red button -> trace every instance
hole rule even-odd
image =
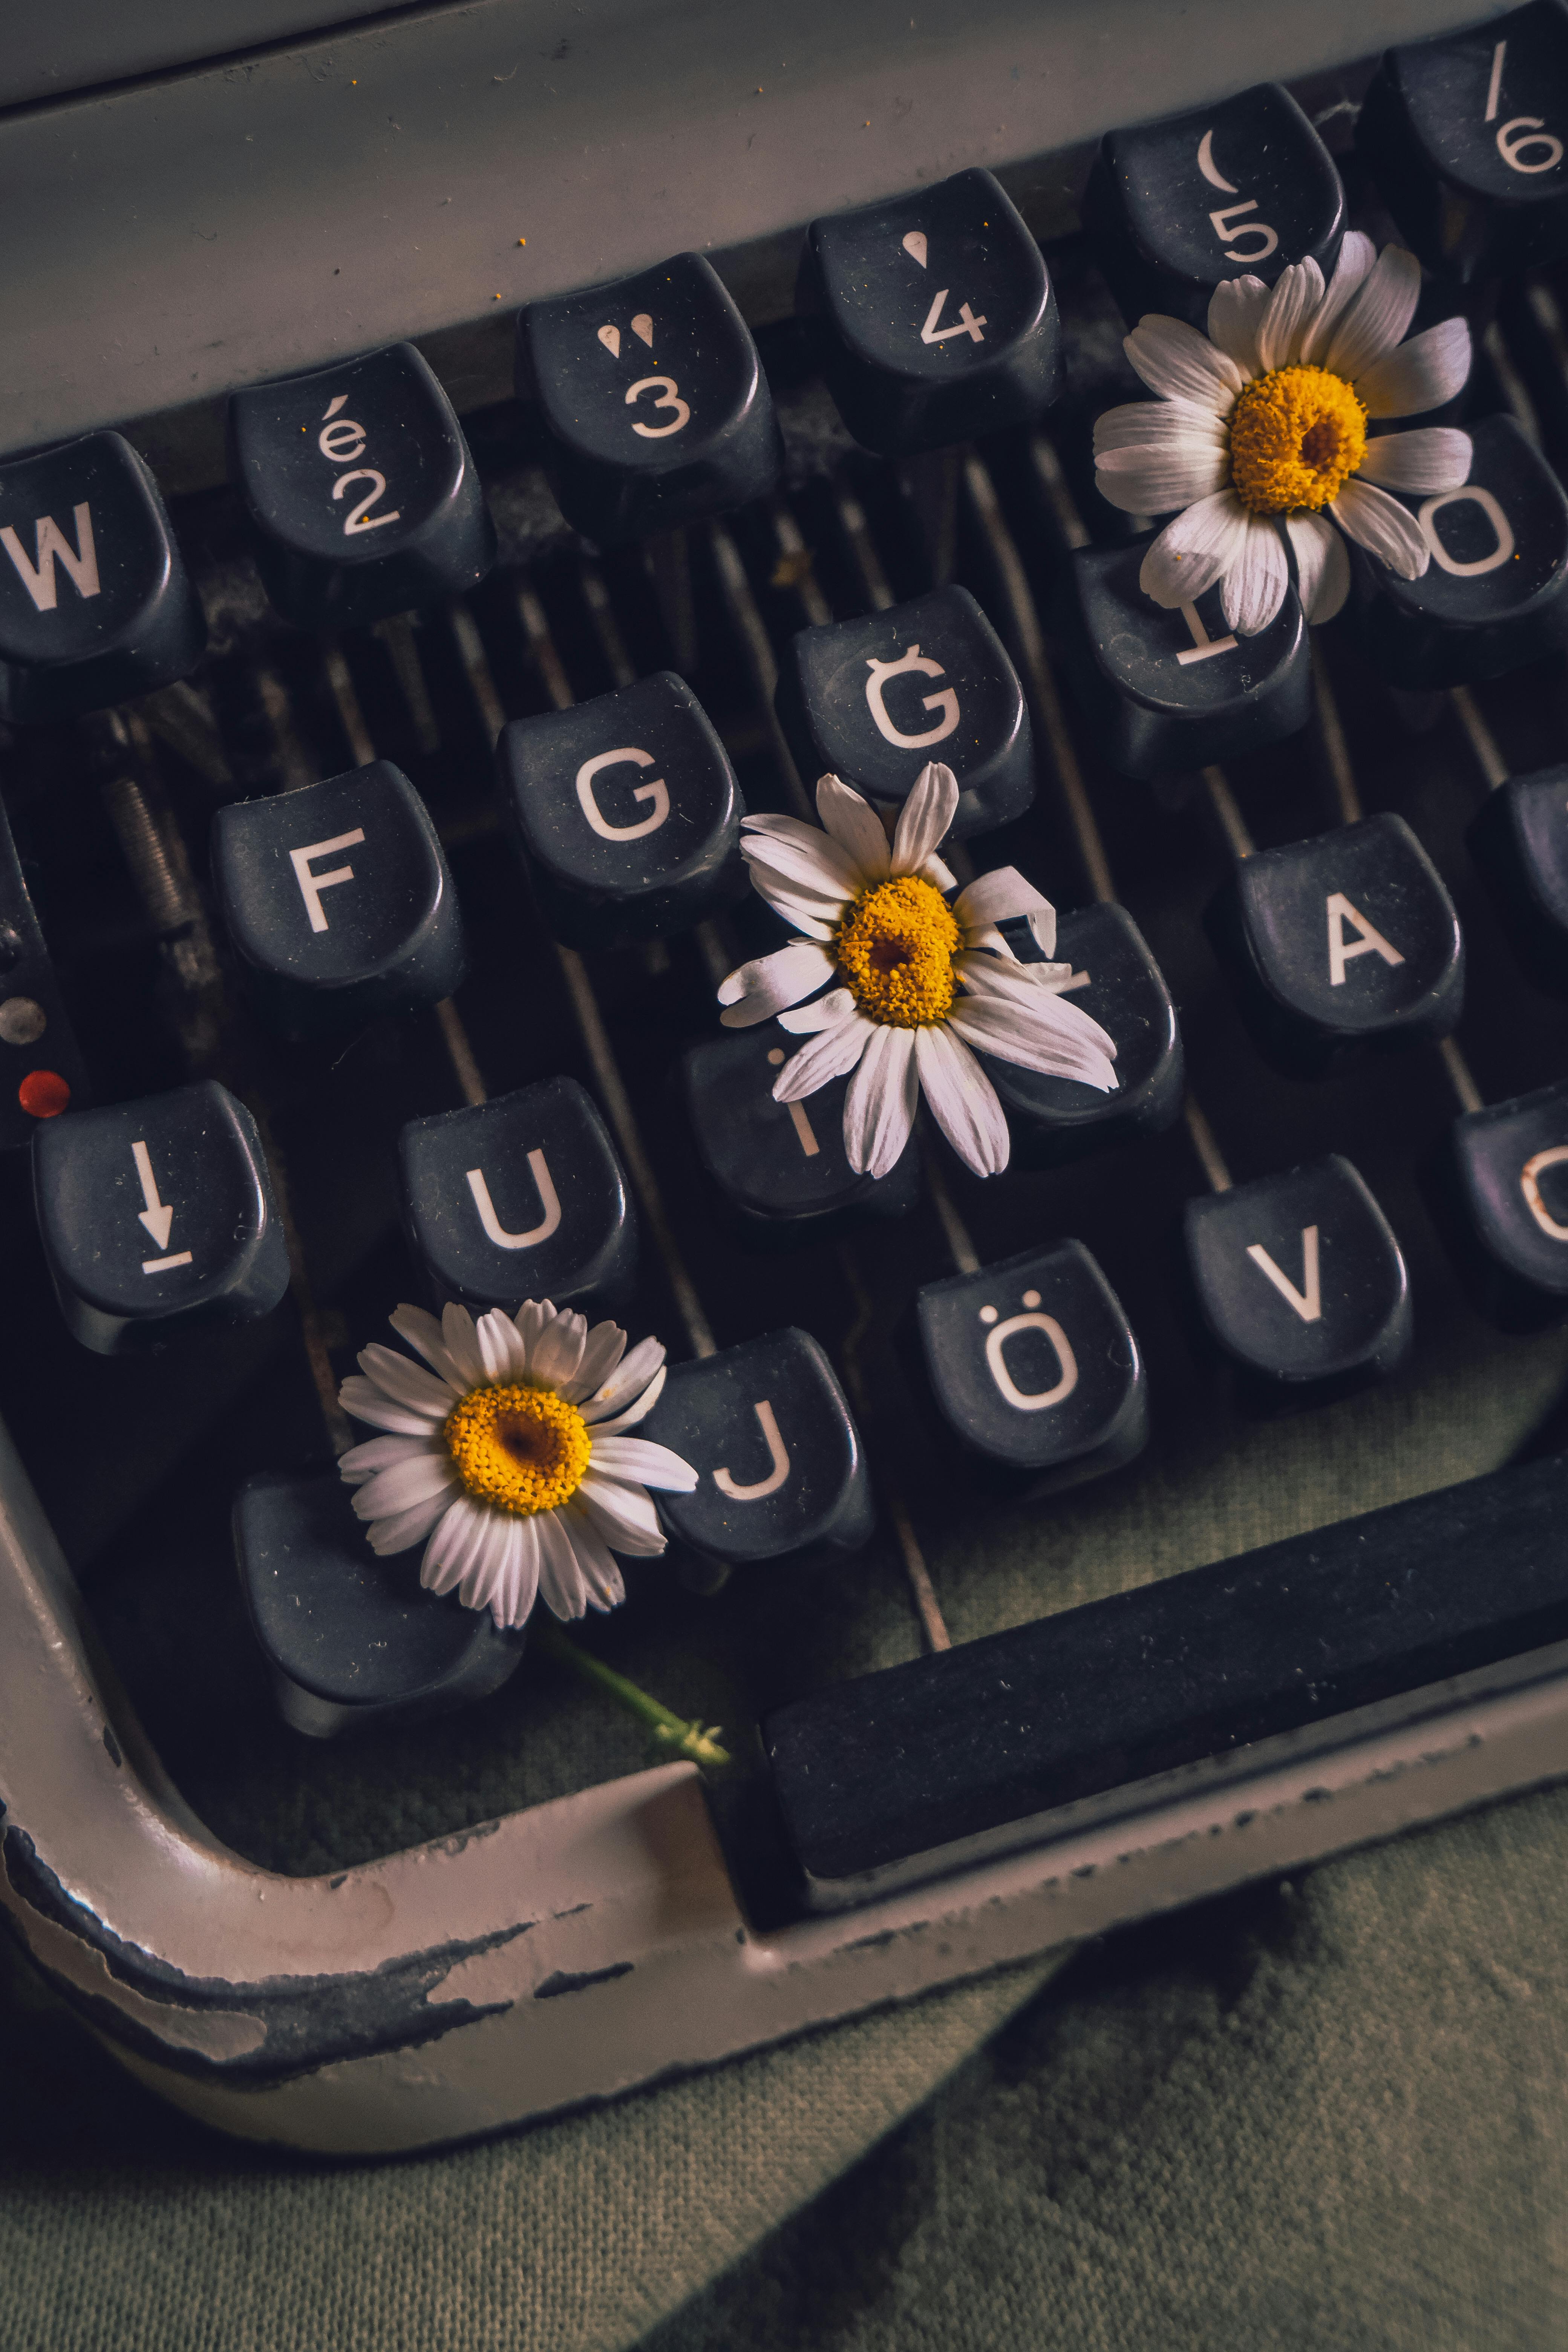
[[[23,1110],[36,1118],[44,1119],[58,1116],[68,1108],[70,1098],[70,1087],[60,1075],[51,1070],[38,1069],[28,1074],[21,1082],[17,1090],[17,1099]]]

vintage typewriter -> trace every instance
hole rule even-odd
[[[0,1130],[6,1315],[0,1364],[0,1903],[26,1959],[145,2083],[233,2133],[329,2152],[428,2146],[606,2095],[1568,1772],[1568,1476],[1555,1450],[1568,1247],[1568,9],[1540,0],[1475,27],[1455,10],[859,9],[432,7],[320,29],[321,7],[254,5],[212,12],[108,12],[20,30],[3,71],[7,235],[0,450]],[[1357,555],[1345,614],[1310,638],[1294,587],[1262,635],[1234,637],[1214,589],[1169,612],[1137,589],[1149,532],[1095,488],[1092,422],[1138,392],[1121,338],[1149,310],[1201,320],[1219,278],[1334,255],[1349,225],[1414,247],[1426,269],[1418,321],[1470,320],[1468,484],[1405,499],[1433,559],[1414,583]],[[718,1025],[717,983],[783,935],[737,874],[740,809],[804,814],[828,768],[894,809],[932,755],[959,777],[954,872],[1017,865],[1053,900],[1079,1000],[1118,1040],[1115,1094],[997,1065],[1014,1160],[981,1183],[923,1123],[890,1175],[857,1176],[839,1139],[843,1084],[793,1108],[771,1097],[787,1037]],[[417,1552],[374,1561],[337,1475],[340,1381],[397,1300],[598,1304],[670,1345],[665,1419],[700,1474],[619,1611],[521,1638],[417,1587]],[[727,1769],[655,1759],[594,1675],[722,1732]],[[1384,1470],[1411,1428],[1445,1433],[1447,1484],[1388,1503]]]

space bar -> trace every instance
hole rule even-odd
[[[1336,1718],[1397,1709],[1400,1700],[1568,1639],[1568,1458],[1555,1457],[1508,1469],[816,1692],[773,1713],[763,1726],[779,1803],[814,1907],[834,1908],[1106,1814],[1209,1773],[1260,1767],[1286,1749],[1332,1744]]]

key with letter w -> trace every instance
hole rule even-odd
[[[74,523],[77,543],[74,549],[51,514],[34,520],[35,558],[30,560],[14,526],[0,527],[0,541],[38,611],[55,611],[58,599],[57,559],[64,566],[79,596],[85,599],[100,594],[100,582],[89,504],[84,501],[74,506]]]

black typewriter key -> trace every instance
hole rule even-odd
[[[752,339],[733,300],[707,259],[687,252],[637,275],[584,291],[531,304],[520,315],[516,389],[543,422],[547,471],[567,521],[603,545],[667,530],[769,494],[779,477],[783,448],[770,393]]]
[[[1034,799],[1031,730],[1018,677],[994,630],[968,590],[951,585],[878,614],[805,629],[794,637],[781,668],[776,708],[804,776],[833,772],[895,811],[929,761],[939,761],[952,769],[961,791],[952,835],[955,840],[995,828],[1024,814]]]
[[[211,862],[223,916],[247,985],[268,1021],[286,1037],[327,1035],[447,997],[464,977],[465,948],[455,893],[433,823],[417,792],[395,766],[384,761],[309,787],[224,807],[214,819]]]
[[[1558,1081],[1535,1092],[1464,1115],[1453,1123],[1434,1169],[1437,1221],[1484,1311],[1506,1328],[1528,1329],[1568,1312],[1568,1083]]]
[[[1405,238],[1430,268],[1461,283],[1512,274],[1555,261],[1568,252],[1568,14],[1557,0],[1531,0],[1531,4],[1458,33],[1388,50],[1367,92],[1358,121],[1357,142]]]
[[[918,1295],[917,1321],[927,1378],[943,1419],[968,1453],[1007,1473],[1020,1474],[1029,1494],[1043,1493],[1097,1476],[1131,1460],[1147,1440],[1146,1378],[1136,1341],[1122,1308],[1090,1252],[1075,1239],[926,1285]]]
[[[1568,995],[1568,765],[1560,765],[1509,780],[1491,793],[1467,834],[1468,844],[1504,920],[1510,948],[1536,983],[1557,995]]]
[[[287,1252],[257,1130],[249,1112],[216,1081],[204,1081],[137,1101],[76,1112],[38,1126],[32,1141],[35,1202],[47,1262],[67,1324],[80,1343],[104,1355],[139,1348],[196,1326],[237,1323],[262,1317],[277,1306],[289,1284]]]
[[[1496,677],[1549,654],[1568,641],[1568,502],[1555,473],[1510,417],[1494,415],[1470,427],[1474,454],[1468,484],[1425,498],[1401,496],[1400,502],[1415,517],[1431,558],[1425,573],[1408,582],[1359,547],[1351,547],[1353,629],[1368,658],[1391,684],[1409,689],[1436,688]]]
[[[0,467],[0,719],[24,723],[68,719],[153,690],[186,675],[202,656],[207,635],[202,607],[183,562],[153,477],[144,461],[118,433],[102,432]]]
[[[1062,373],[1062,339],[1054,292],[1038,245],[991,172],[973,167],[912,194],[810,223],[800,273],[796,307],[816,323],[824,373],[845,422],[861,446],[886,457],[921,451],[1033,420],[1058,394]]]
[[[1189,1202],[1184,1214],[1186,1255],[1203,1319],[1212,1339],[1260,1391],[1312,1402],[1393,1371],[1409,1350],[1411,1318],[1406,1269],[1394,1232],[1361,1175],[1347,1160],[1336,1155]]]
[[[0,1151],[28,1146],[41,1122],[59,1117],[68,1107],[84,1108],[89,1098],[86,1072],[17,857],[4,808],[0,805]]]
[[[697,1045],[683,1057],[679,1078],[684,1105],[701,1163],[750,1240],[761,1243],[813,1240],[837,1226],[847,1213],[899,1215],[913,1204],[919,1192],[918,1154],[912,1139],[891,1171],[880,1180],[851,1170],[843,1145],[843,1121],[849,1076],[834,1080],[802,1102],[775,1102],[772,1091],[784,1064],[806,1043],[770,1021]]]
[[[1125,775],[1144,779],[1200,769],[1278,740],[1306,725],[1311,707],[1310,652],[1305,623],[1294,588],[1288,589],[1275,619],[1258,635],[1237,636],[1226,628],[1218,585],[1175,610],[1160,606],[1140,587],[1138,575],[1152,536],[1119,547],[1076,550],[1058,593],[1058,621],[1078,698],[1109,762]]]
[[[659,1513],[673,1537],[701,1556],[722,1563],[786,1562],[803,1554],[840,1554],[858,1549],[872,1533],[874,1515],[862,1442],[837,1378],[820,1342],[804,1331],[793,1328],[744,1341],[703,1360],[672,1365],[662,1394],[637,1433],[673,1449],[699,1471],[699,1485],[690,1495],[659,1494]]]
[[[637,1226],[625,1175],[603,1118],[580,1083],[555,1076],[487,1103],[408,1122],[398,1139],[403,1214],[412,1244],[440,1299],[514,1310],[526,1298],[550,1298],[562,1307],[612,1297],[628,1284],[636,1269]]]
[[[521,1664],[527,1630],[498,1631],[489,1610],[469,1610],[453,1593],[438,1597],[417,1581],[421,1548],[378,1559],[352,1507],[351,1491],[338,1475],[262,1473],[247,1479],[235,1499],[232,1531],[241,1589],[252,1629],[267,1662],[279,1710],[295,1730],[322,1738],[364,1725],[416,1721],[472,1702],[500,1686]]]
[[[1439,1039],[1454,1029],[1464,1003],[1464,942],[1453,902],[1433,863],[1404,818],[1384,813],[1308,840],[1257,852],[1240,861],[1208,911],[1208,928],[1252,1035],[1266,1057],[1290,1076],[1321,1076],[1345,1050],[1373,1045],[1391,1047]]]
[[[229,472],[256,530],[258,564],[273,604],[285,616],[308,628],[358,626],[464,593],[483,578],[495,559],[494,530],[465,439],[449,400],[425,359],[410,343],[400,343],[324,369],[233,394],[228,407]]]
[[[1202,329],[1215,284],[1250,274],[1272,285],[1287,266],[1311,257],[1328,278],[1337,259],[1344,226],[1344,197],[1337,169],[1325,146],[1296,101],[1279,83],[1258,85],[1198,110],[1105,134],[1090,173],[1081,213],[1094,252],[1130,326],[1148,311],[1179,317]]]
[[[1116,1044],[1116,1089],[1108,1095],[1078,1081],[1034,1072],[988,1055],[979,1057],[1005,1110],[1016,1164],[1039,1167],[1062,1164],[1095,1151],[1165,1129],[1180,1116],[1184,1087],[1184,1059],[1175,1010],[1168,986],[1134,921],[1121,906],[1104,903],[1068,912],[1058,918],[1055,959],[1073,965],[1068,998],[1107,1031]]]
[[[686,929],[747,887],[738,834],[744,808],[731,763],[707,715],[681,677],[667,671],[574,707],[510,722],[497,745],[497,774],[537,905],[554,937],[581,947],[616,947]]]

